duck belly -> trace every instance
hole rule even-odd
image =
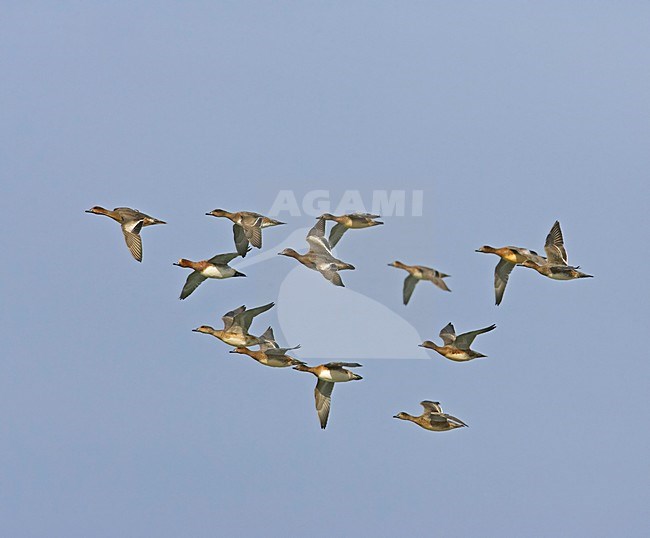
[[[350,380],[349,373],[345,371],[329,370],[330,371],[325,371],[321,373],[318,377],[324,381],[337,382],[345,382]]]
[[[250,344],[246,336],[242,334],[228,334],[220,336],[220,339],[225,343],[237,347],[245,347]]]
[[[234,275],[234,270],[229,267],[225,267],[221,268],[216,266],[209,266],[200,273],[207,278],[213,278],[220,279],[228,277]]]
[[[569,272],[553,272],[548,275],[550,279],[559,280],[570,280],[574,279],[574,276]]]
[[[442,355],[448,359],[459,362],[470,360],[471,358],[467,352],[461,351],[448,351]]]

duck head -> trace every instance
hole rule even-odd
[[[299,256],[298,252],[291,248],[285,248],[284,250],[278,253],[278,255],[281,255],[295,258]]]
[[[208,334],[213,334],[211,333],[217,332],[212,327],[204,325],[201,326],[197,328],[193,329],[192,328],[192,332],[196,332]]]
[[[222,209],[215,209],[205,214],[211,216],[220,217],[224,217],[229,215],[229,212],[226,211]]]
[[[86,213],[101,214],[105,214],[109,211],[108,210],[100,206],[93,206],[93,207],[87,210],[85,210]]]

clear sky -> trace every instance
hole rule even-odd
[[[650,6],[645,2],[184,2],[5,2],[0,9],[0,110],[3,240],[0,387],[0,535],[13,537],[340,536],[583,536],[647,536],[649,489],[648,385],[650,365],[643,337],[648,332],[648,217],[650,156]],[[386,216],[384,227],[346,233],[336,254],[358,268],[342,274],[347,287],[339,290],[277,251],[285,241],[304,252],[304,232],[315,221],[302,202],[324,189],[334,211],[347,191],[356,191],[370,210],[374,191],[422,191],[422,215]],[[364,380],[335,387],[328,430],[320,431],[313,401],[314,376],[296,371],[265,368],[210,337],[190,331],[241,304],[258,305],[275,300],[279,305],[254,322],[253,333],[274,325],[280,344],[303,345],[298,356],[312,364],[331,357],[361,360]],[[203,215],[214,208],[268,212],[282,190],[294,194],[300,214],[278,213],[286,226],[265,230],[263,257],[243,268],[247,278],[205,282],[186,302],[177,300],[188,271],[171,265],[181,257],[199,259],[234,250],[230,223]],[[539,251],[554,220],[562,223],[570,262],[581,265],[594,279],[556,283],[522,267],[514,270],[502,306],[494,307],[492,280],[497,257],[473,252],[483,244],[525,246]],[[474,343],[489,358],[458,365],[417,347],[451,320],[461,332],[497,323],[497,329]],[[170,223],[143,230],[144,263],[132,260],[115,222],[83,211],[94,205],[134,207]],[[421,399],[437,400],[471,427],[437,434],[391,418],[398,411],[417,413]],[[385,264],[396,259],[435,267],[449,274],[450,294],[423,282],[406,308],[400,303],[404,273]]]

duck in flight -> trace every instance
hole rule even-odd
[[[492,331],[497,327],[494,324],[485,328],[461,334],[456,336],[453,324],[449,323],[440,331],[439,336],[442,338],[444,346],[440,346],[430,341],[423,342],[420,346],[426,348],[434,350],[446,358],[458,362],[465,362],[476,358],[487,357],[469,348],[478,335]]]
[[[306,239],[309,246],[309,251],[304,254],[300,254],[293,249],[287,248],[278,254],[294,258],[307,267],[313,270],[320,272],[322,276],[337,286],[344,286],[338,271],[345,270],[355,270],[354,266],[344,262],[334,257],[331,252],[331,248],[328,241],[325,237],[325,220],[320,218],[308,233]]]
[[[532,268],[544,275],[559,280],[566,280],[591,276],[577,271],[577,267],[568,266],[567,257],[559,221],[555,221],[545,241],[545,247],[546,258],[533,251],[525,248],[511,246],[496,248],[485,245],[475,251],[478,252],[495,254],[501,258],[495,268],[494,277],[495,299],[496,306],[501,304],[510,274],[516,265]]]
[[[265,333],[260,338],[259,351],[255,351],[251,350],[246,347],[239,346],[230,351],[230,353],[246,354],[261,364],[269,367],[282,368],[306,364],[304,362],[289,356],[286,353],[291,350],[299,349],[300,345],[281,349],[275,340],[272,328],[270,326]]]
[[[297,370],[311,373],[317,377],[317,383],[314,391],[316,408],[320,422],[321,428],[325,430],[328,420],[331,403],[331,394],[334,387],[335,383],[345,382],[362,379],[363,378],[359,375],[345,368],[352,368],[361,367],[362,365],[357,363],[339,362],[332,362],[312,367],[305,365],[298,365],[293,368]]]
[[[181,258],[178,263],[172,265],[193,269],[193,271],[188,277],[182,290],[180,297],[181,301],[186,298],[202,283],[208,278],[219,279],[224,279],[234,277],[245,277],[246,275],[236,270],[227,264],[240,255],[236,252],[234,253],[218,254],[209,259],[195,262],[187,259]]]
[[[399,261],[395,261],[387,265],[406,270],[408,274],[404,282],[403,291],[403,304],[407,305],[412,295],[417,283],[422,280],[429,281],[444,291],[451,291],[443,280],[445,278],[451,276],[428,267],[417,265],[407,265]]]
[[[560,226],[559,221],[556,221],[548,235],[545,244],[546,260],[537,260],[529,259],[520,264],[525,267],[534,269],[539,273],[549,278],[556,280],[570,280],[582,278],[590,278],[594,276],[579,271],[579,266],[568,266],[568,259]]]
[[[534,251],[519,247],[509,246],[505,247],[495,248],[488,245],[485,245],[476,250],[476,252],[495,254],[501,258],[495,268],[494,274],[495,304],[500,306],[510,274],[516,265],[522,265],[527,261],[531,260],[543,263],[545,259]]]
[[[237,212],[229,212],[222,209],[215,209],[205,214],[210,216],[227,218],[233,222],[233,228],[234,240],[237,251],[243,258],[249,250],[249,243],[256,248],[261,249],[262,245],[262,229],[268,227],[283,225],[284,223],[254,212],[243,211]]]
[[[143,213],[138,210],[125,207],[121,207],[115,208],[111,211],[100,206],[95,206],[84,212],[108,216],[120,224],[127,245],[132,255],[138,262],[142,262],[142,243],[140,233],[143,227],[159,224],[166,224],[166,222],[152,217]]]
[[[265,305],[247,310],[245,306],[241,306],[234,310],[227,312],[222,318],[224,328],[217,330],[209,326],[204,325],[192,330],[198,332],[212,335],[227,344],[236,347],[246,347],[263,343],[263,338],[254,336],[248,332],[255,316],[267,311],[275,305],[272,302]]]
[[[423,407],[423,413],[418,416],[413,416],[405,412],[400,412],[392,418],[410,421],[427,430],[434,431],[445,431],[468,426],[463,421],[453,416],[443,412],[439,402],[428,401],[426,400],[419,404]]]
[[[325,213],[318,218],[333,221],[337,223],[332,228],[329,235],[329,243],[331,248],[334,248],[346,231],[350,229],[361,229],[384,224],[383,222],[375,220],[381,216],[367,213],[354,213],[336,216],[329,213]]]

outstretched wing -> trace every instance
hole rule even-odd
[[[549,264],[554,265],[568,265],[568,260],[566,251],[564,245],[563,237],[560,226],[559,221],[556,221],[547,236],[545,244],[545,250]]]
[[[324,364],[324,366],[330,369],[334,369],[338,368],[347,367],[351,368],[358,367],[362,367],[362,365],[358,363],[346,362],[332,362]]]
[[[314,254],[331,256],[331,248],[329,243],[325,237],[325,220],[321,218],[317,222],[308,233],[306,239],[309,246],[309,252]]]
[[[325,430],[329,415],[331,403],[331,395],[335,383],[318,379],[314,392],[316,409],[320,420],[321,428]]]
[[[135,259],[140,262],[142,261],[142,243],[140,235],[139,235],[143,225],[144,220],[139,220],[137,221],[130,221],[121,225],[121,227],[127,246]]]
[[[452,323],[450,322],[440,331],[439,336],[443,341],[444,345],[449,345],[453,343],[457,340],[454,327]]]
[[[228,331],[232,328],[234,321],[235,317],[245,311],[246,307],[243,305],[233,310],[228,312],[222,316],[222,320],[224,324],[224,330]]]
[[[430,281],[435,285],[441,289],[449,292],[451,291],[446,284],[443,279],[439,272],[435,271],[436,275],[431,278]]]
[[[329,244],[332,249],[339,241],[345,232],[347,231],[347,227],[339,223],[332,227],[329,237]]]
[[[179,298],[182,300],[188,297],[200,284],[206,280],[206,278],[200,272],[194,271],[188,276]]]
[[[476,336],[494,330],[496,327],[495,323],[491,326],[481,329],[464,333],[456,337],[454,344],[458,349],[467,350],[469,349]]]
[[[273,330],[270,325],[267,330],[260,336],[261,341],[259,347],[260,351],[266,351],[274,349],[278,349],[279,346],[275,340]]]
[[[300,343],[299,345],[291,347],[281,348],[279,347],[266,349],[265,351],[267,355],[272,356],[277,356],[286,355],[287,352],[291,350],[295,350],[301,348],[301,347]]]
[[[423,401],[419,403],[424,409],[425,412],[436,413],[442,413],[442,409],[439,402],[427,401]]]
[[[274,306],[274,301],[265,305],[248,310],[245,310],[237,314],[234,318],[233,324],[241,327],[243,331],[247,332],[251,324],[254,317],[268,310]]]
[[[249,249],[249,242],[244,231],[244,228],[238,224],[233,224],[233,228],[234,240],[237,252],[244,258]]]
[[[501,259],[496,266],[494,276],[495,298],[495,304],[498,305],[502,302],[503,297],[509,276],[515,266],[516,265],[504,259]]]
[[[340,275],[335,269],[327,269],[318,271],[323,275],[324,279],[325,278],[335,285],[335,286],[344,287],[344,285]]]
[[[223,265],[227,264],[235,258],[241,255],[237,252],[233,253],[218,254],[206,261],[215,264],[223,264]]]
[[[263,218],[260,217],[252,221],[252,219],[242,219],[242,223],[241,226],[245,235],[246,239],[256,248],[262,248],[262,235],[261,226]]]
[[[404,305],[407,305],[412,295],[416,285],[418,283],[418,279],[409,274],[405,279],[403,289],[403,301]]]

